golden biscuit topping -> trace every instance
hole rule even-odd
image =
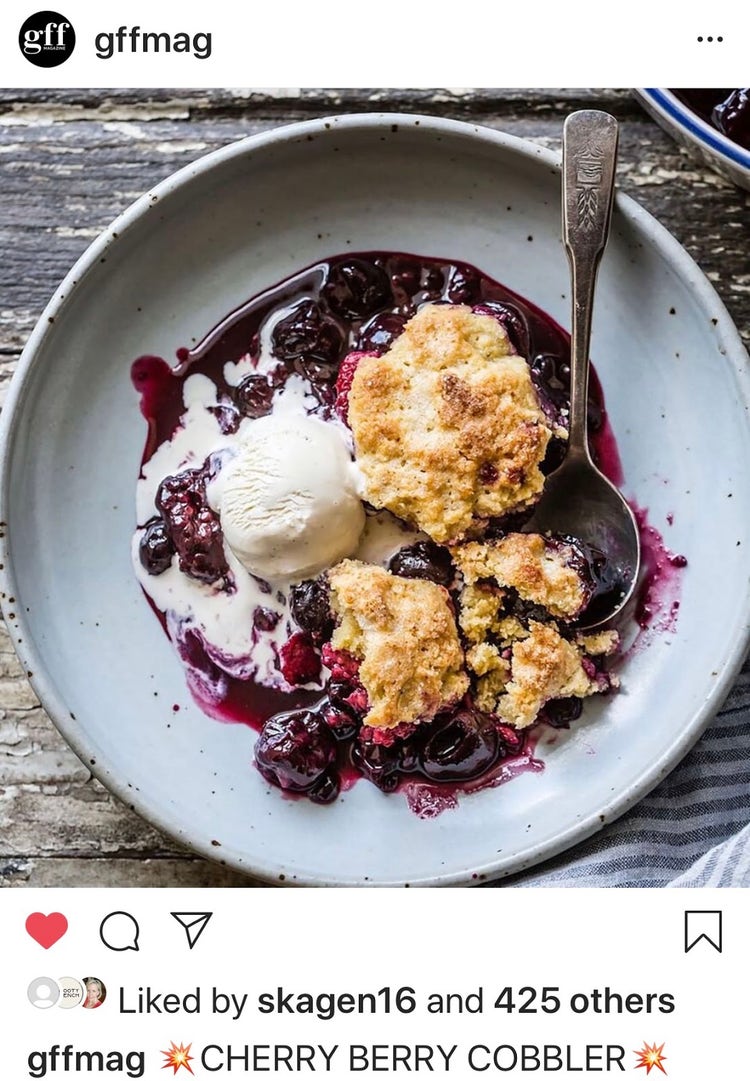
[[[554,698],[586,697],[600,690],[600,685],[583,663],[585,655],[583,649],[562,637],[553,623],[540,623],[531,621],[529,627],[528,636],[513,644],[510,662],[511,677],[501,695],[497,697],[494,710],[502,720],[518,728],[522,728],[533,724],[545,703]]]
[[[590,658],[612,654],[620,641],[615,631],[576,635],[574,641],[563,636],[555,619],[543,622],[514,614],[513,589],[522,600],[530,601],[559,618],[574,618],[588,598],[587,588],[576,570],[567,563],[566,545],[557,549],[545,544],[543,536],[510,534],[500,540],[485,544],[471,542],[454,548],[451,553],[465,580],[459,599],[459,624],[468,644],[466,662],[475,684],[475,704],[483,711],[496,714],[502,721],[522,729],[534,723],[545,704],[555,698],[584,697],[617,686],[616,676],[599,672]]]
[[[485,543],[469,542],[453,549],[453,558],[469,586],[484,579],[494,579],[499,585],[514,588],[522,599],[544,607],[555,617],[569,621],[579,615],[590,598],[590,590],[576,567],[571,565],[571,547],[565,544],[549,545],[541,535],[510,533],[500,539]]]
[[[464,670],[464,660],[448,592],[440,586],[426,580],[401,578],[380,567],[346,559],[329,572],[331,605],[338,622],[331,643],[334,649],[348,651],[361,661],[359,677],[368,694],[370,709],[365,719],[367,725],[384,728],[431,719],[440,710],[457,702],[468,689],[468,678]]]
[[[384,355],[363,357],[355,372],[349,398],[349,421],[354,435],[357,463],[365,479],[367,501],[417,525],[438,542],[455,541],[482,527],[485,520],[532,504],[540,495],[544,481],[540,468],[551,435],[525,360],[515,354],[503,326],[491,316],[473,313],[468,306],[424,305]]]

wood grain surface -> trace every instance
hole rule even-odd
[[[0,91],[0,402],[24,344],[49,297],[72,264],[106,225],[147,189],[183,165],[226,143],[285,123],[339,112],[408,111],[475,121],[559,149],[562,122],[567,113],[578,107],[603,107],[621,121],[619,183],[670,230],[698,262],[726,304],[747,345],[750,336],[750,198],[673,143],[643,112],[627,90],[393,90],[173,91],[17,91]],[[252,880],[182,851],[106,792],[62,740],[37,701],[19,665],[5,630],[0,626],[0,884],[8,886],[249,886]]]

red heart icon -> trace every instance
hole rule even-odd
[[[68,922],[65,916],[59,912],[55,912],[45,915],[39,912],[34,912],[26,920],[25,927],[29,935],[44,948],[48,949],[67,933]]]

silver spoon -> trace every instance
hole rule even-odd
[[[599,263],[608,238],[613,201],[619,125],[613,116],[601,111],[585,110],[572,113],[565,122],[563,136],[563,233],[571,270],[572,300],[571,385],[568,449],[563,463],[547,478],[544,493],[524,531],[570,535],[599,550],[606,559],[605,588],[595,596],[580,621],[586,630],[609,621],[621,611],[634,591],[640,567],[640,543],[638,527],[631,509],[617,488],[600,472],[591,459],[587,437],[587,397],[589,377],[589,352],[594,291]]]

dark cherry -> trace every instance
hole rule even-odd
[[[543,715],[549,725],[555,728],[567,729],[571,723],[579,718],[583,709],[583,702],[581,698],[575,697],[553,699],[544,706]]]
[[[451,303],[472,305],[479,302],[481,294],[481,280],[479,275],[473,268],[459,264],[452,269],[447,286],[447,298]]]
[[[340,788],[340,776],[336,770],[330,769],[324,773],[320,779],[307,793],[308,797],[312,802],[320,804],[326,804],[335,800],[339,794]]]
[[[446,587],[451,584],[455,576],[455,571],[448,550],[432,541],[419,541],[412,545],[403,547],[390,558],[388,568],[392,573],[405,578],[421,578],[429,580]]]
[[[331,267],[321,293],[332,312],[344,318],[366,318],[392,302],[392,292],[390,280],[385,270],[376,264],[362,259],[351,259]]]
[[[302,581],[291,587],[289,597],[291,615],[301,629],[320,639],[328,638],[333,628],[333,621],[330,605],[328,582],[323,577],[315,579]]]
[[[178,555],[180,569],[190,577],[211,584],[228,577],[229,571],[224,551],[223,540],[219,519],[206,501],[206,482],[211,473],[208,466],[202,469],[195,469],[165,478],[157,490],[156,505],[164,519],[169,536]]]
[[[496,319],[505,329],[511,342],[520,356],[528,359],[530,352],[530,333],[528,324],[525,317],[515,305],[498,301],[486,301],[475,306],[473,310],[478,314],[490,315]]]
[[[456,713],[435,720],[431,726],[431,732],[421,751],[421,771],[432,780],[468,780],[486,771],[497,759],[500,753],[498,734],[490,717],[470,709],[460,709]]]
[[[406,316],[388,312],[374,317],[361,328],[357,349],[381,354],[389,349],[393,343],[401,334],[408,320]]]
[[[413,297],[421,288],[422,268],[420,262],[407,259],[400,258],[395,260],[392,265],[391,280],[394,292],[403,296],[396,298],[400,300]]]
[[[235,389],[235,399],[238,407],[243,416],[255,419],[268,415],[271,410],[274,391],[274,386],[266,375],[254,373],[245,377]]]
[[[266,780],[288,791],[301,792],[310,792],[329,775],[336,758],[336,746],[334,738],[319,716],[306,709],[277,714],[268,720],[261,731],[255,746],[255,760],[259,770]]]
[[[436,300],[440,298],[445,287],[445,278],[444,273],[438,266],[428,266],[424,274],[422,286],[426,299]]]
[[[397,787],[399,779],[400,749],[398,743],[390,746],[357,740],[352,747],[352,758],[354,763],[361,772],[380,789],[387,792],[392,791]]]
[[[334,321],[325,315],[317,303],[311,300],[305,300],[294,306],[289,314],[275,325],[271,335],[272,350],[274,355],[287,363],[293,363],[298,360],[317,360],[329,365],[336,365],[341,357],[344,341],[342,331]]]
[[[154,517],[147,523],[139,545],[139,555],[141,564],[150,575],[156,576],[162,574],[170,567],[175,550],[165,523],[161,517]]]

